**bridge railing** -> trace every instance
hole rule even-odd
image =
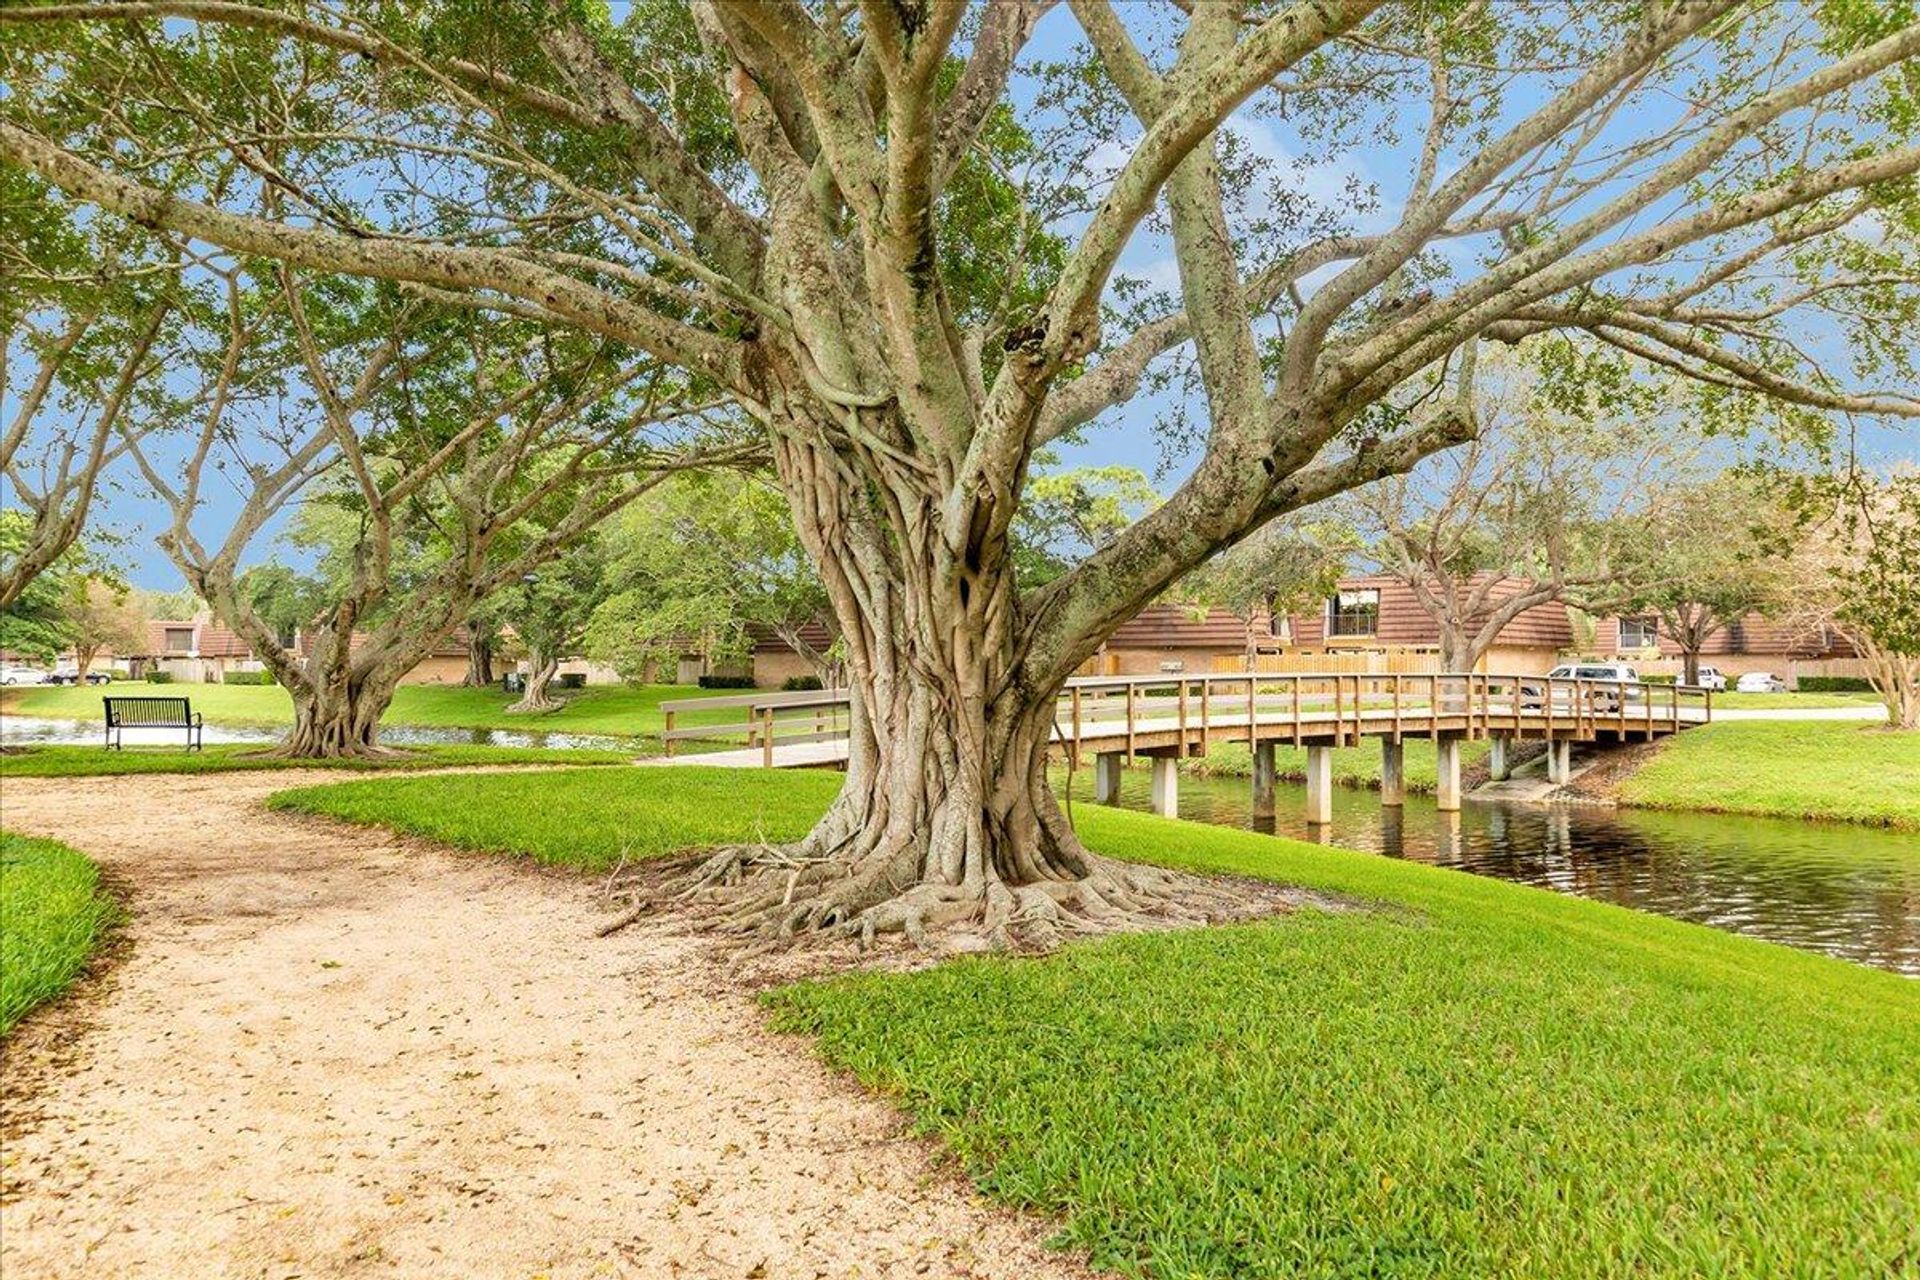
[[[662,738],[666,755],[673,756],[679,743],[692,741],[722,743],[730,746],[762,749],[766,766],[772,767],[776,746],[829,741],[847,736],[850,700],[847,690],[748,693],[742,695],[680,699],[659,703],[665,722]],[[710,714],[725,711],[740,711],[740,717],[711,722]],[[708,722],[683,727],[680,716],[693,714]]]
[[[1091,741],[1132,755],[1141,736],[1174,737],[1180,754],[1205,754],[1209,739],[1220,736],[1357,744],[1363,736],[1424,737],[1445,731],[1479,739],[1498,734],[1589,739],[1601,732],[1673,732],[1711,719],[1711,693],[1664,684],[1489,673],[1241,673],[1076,677],[1068,681],[1056,706],[1055,738],[1078,763],[1079,751]],[[777,746],[835,740],[848,733],[849,695],[844,689],[663,701],[667,754],[684,741],[724,742],[760,749],[771,766]],[[680,715],[740,711],[738,718],[683,727]]]

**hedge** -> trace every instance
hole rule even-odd
[[[1862,677],[1842,676],[1809,676],[1800,678],[1796,684],[1800,692],[1873,692],[1873,687],[1870,681]]]
[[[235,671],[223,673],[221,682],[226,685],[247,686],[257,686],[270,685],[275,683],[271,673],[264,671]]]
[[[709,689],[751,689],[756,687],[753,677],[749,675],[701,675],[698,680],[698,687]]]

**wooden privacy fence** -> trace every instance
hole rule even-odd
[[[1365,736],[1397,743],[1407,736],[1589,741],[1605,736],[1654,738],[1711,720],[1711,693],[1669,685],[1474,673],[1239,673],[1073,678],[1062,692],[1056,710],[1054,742],[1077,764],[1082,753],[1200,757],[1218,741],[1271,742],[1303,746],[1354,746]],[[686,741],[708,742],[736,756],[752,750],[764,765],[825,762],[822,752],[781,751],[845,739],[849,704],[843,689],[679,700],[663,703],[667,754]],[[738,711],[739,716],[685,727],[680,716]]]

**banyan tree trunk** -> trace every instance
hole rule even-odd
[[[467,643],[468,666],[463,682],[464,687],[484,688],[492,685],[495,678],[493,666],[493,646],[491,638],[477,632],[469,631]]]
[[[532,670],[522,697],[506,709],[508,713],[536,713],[554,710],[562,704],[550,696],[549,689],[558,667],[558,658],[545,658],[535,655]]]
[[[837,611],[849,640],[850,758],[842,790],[816,828],[798,844],[771,851],[755,845],[719,851],[692,875],[689,885],[721,906],[723,925],[780,935],[827,929],[870,940],[874,934],[897,930],[922,943],[933,929],[973,934],[996,946],[1050,945],[1065,935],[1179,920],[1191,923],[1235,914],[1225,895],[1209,897],[1162,870],[1113,863],[1087,852],[1048,789],[1047,758],[1059,683],[1029,680],[1018,644],[1017,602],[982,569],[943,599],[939,575],[912,576],[883,594],[863,597],[863,609]]]
[[[314,692],[295,692],[295,726],[274,752],[284,757],[319,759],[369,757],[388,753],[378,742],[378,722],[391,701],[392,688],[377,689],[351,684],[331,688],[322,684]]]

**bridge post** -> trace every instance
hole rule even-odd
[[[1495,735],[1490,738],[1489,771],[1490,780],[1496,782],[1507,781],[1511,776],[1511,749],[1512,739],[1506,735]]]
[[[1311,824],[1325,825],[1332,821],[1332,747],[1309,745],[1306,749],[1307,821]]]
[[[1151,807],[1154,813],[1164,817],[1178,818],[1178,758],[1172,755],[1158,755],[1151,758]]]
[[[1404,744],[1390,737],[1383,737],[1381,741],[1382,753],[1380,783],[1380,803],[1387,807],[1402,807],[1405,799]]]
[[[1564,785],[1570,780],[1571,768],[1571,740],[1561,739],[1548,742],[1547,769],[1548,781],[1556,785]]]
[[[1461,806],[1460,763],[1460,738],[1455,735],[1435,735],[1437,785],[1436,790],[1436,808],[1442,812],[1457,812]]]
[[[1095,759],[1095,799],[1098,804],[1114,805],[1119,804],[1122,774],[1125,758],[1122,752],[1099,752]]]
[[[1275,743],[1269,742],[1255,742],[1252,746],[1252,811],[1255,816],[1272,817],[1275,811],[1275,788],[1276,776]]]

